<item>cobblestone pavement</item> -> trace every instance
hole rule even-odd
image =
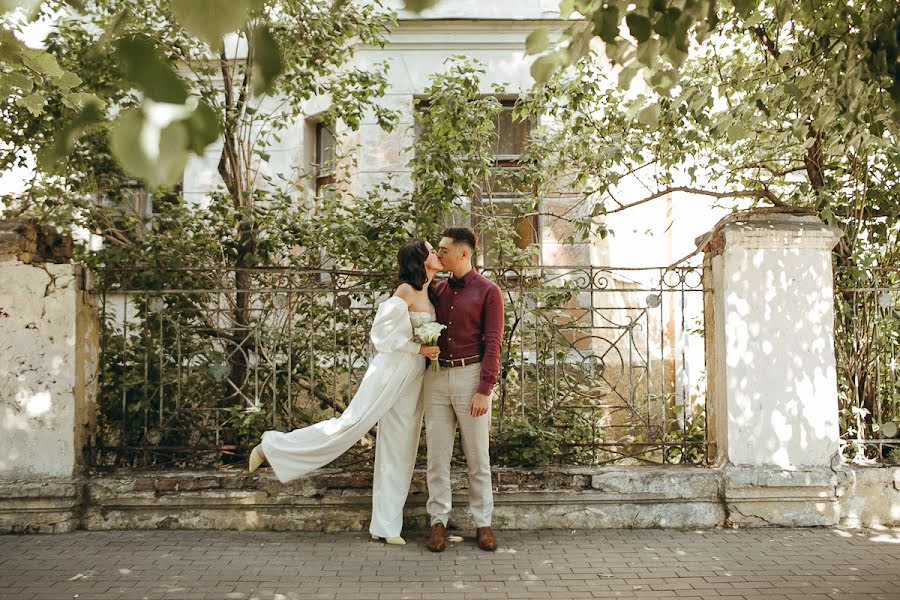
[[[533,599],[624,598],[837,599],[900,599],[900,530],[863,533],[836,529],[759,529],[692,531],[644,530],[556,531],[499,531],[500,547],[493,555],[475,549],[470,533],[450,543],[444,554],[431,554],[420,544],[424,534],[413,535],[405,548],[370,541],[361,533],[325,534],[221,531],[81,532],[59,535],[0,536],[0,599],[189,599],[194,598],[258,600],[331,599]]]

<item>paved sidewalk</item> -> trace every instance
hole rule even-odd
[[[198,598],[247,600],[452,599],[702,598],[759,599],[900,599],[900,530],[864,533],[832,529],[760,529],[752,530],[669,531],[665,530],[533,531],[499,531],[500,547],[494,555],[476,550],[470,537],[449,544],[444,554],[431,554],[421,544],[422,533],[402,548],[369,541],[367,535],[212,531],[82,532],[60,535],[0,536],[0,599],[183,599]]]

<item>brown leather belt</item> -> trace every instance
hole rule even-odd
[[[439,359],[439,366],[450,368],[467,366],[468,365],[480,363],[483,360],[481,355],[471,357],[456,359]]]

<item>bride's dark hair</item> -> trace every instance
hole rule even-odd
[[[397,254],[398,273],[397,282],[398,287],[401,283],[407,283],[417,290],[422,290],[428,280],[425,265],[430,253],[424,239],[414,239],[401,246]],[[433,305],[435,302],[433,289],[430,285],[428,291],[429,298]]]

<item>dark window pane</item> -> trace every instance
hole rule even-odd
[[[320,176],[334,172],[335,152],[336,143],[333,131],[323,123],[318,123],[316,127],[316,164]]]
[[[497,196],[506,197],[514,197],[526,195],[531,190],[521,182],[518,166],[513,165],[499,166],[493,169],[490,177],[483,187],[483,196],[488,198]]]
[[[497,139],[495,151],[495,155],[499,157],[508,156],[519,156],[524,152],[530,129],[529,121],[513,120],[512,110],[506,107],[498,116],[496,125]]]
[[[513,201],[487,202],[481,205],[483,216],[480,220],[480,229],[481,245],[485,266],[496,266],[505,263],[509,263],[509,259],[502,255],[502,249],[497,242],[498,236],[505,237],[511,237],[514,244],[518,249],[525,249],[534,244],[539,243],[537,215],[529,214],[528,208],[521,203]]]

